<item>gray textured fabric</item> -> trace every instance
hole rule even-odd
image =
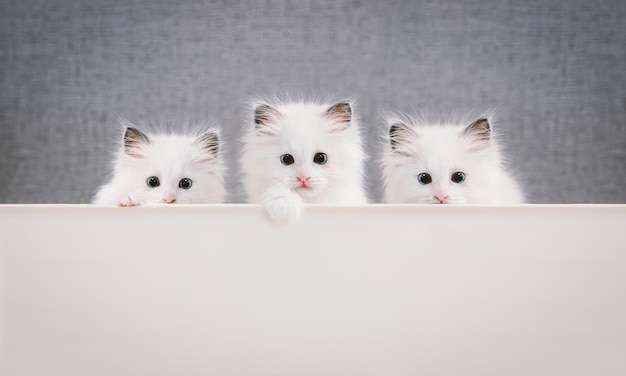
[[[372,157],[369,162],[369,184],[374,200],[381,197],[378,157],[382,110],[423,111],[443,114],[498,107],[500,124],[513,165],[533,203],[626,203],[626,1],[602,1],[357,1],[131,1],[1,0],[0,13],[0,203],[80,203],[89,201],[97,186],[106,181],[111,148],[118,131],[116,117],[173,122],[218,122],[229,145],[230,184],[237,187],[235,158],[244,118],[244,102],[255,95],[284,92],[356,97]]]

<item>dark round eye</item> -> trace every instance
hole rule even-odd
[[[294,159],[292,155],[290,154],[284,154],[280,156],[280,160],[283,165],[290,165],[294,163]]]
[[[419,183],[423,185],[431,184],[432,180],[431,176],[427,173],[420,173],[417,178]]]
[[[325,164],[327,162],[328,158],[326,154],[324,153],[316,153],[313,159],[314,163],[321,165]]]
[[[452,173],[451,180],[455,183],[462,183],[465,179],[465,175],[463,172],[459,171]]]
[[[160,184],[158,177],[154,176],[150,176],[146,181],[147,185],[152,188],[158,187]]]
[[[179,181],[179,187],[186,190],[191,188],[192,184],[192,180],[188,178],[184,178]]]

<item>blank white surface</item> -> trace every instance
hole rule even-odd
[[[424,206],[307,207],[301,221],[289,229],[274,229],[262,219],[258,205],[115,208],[80,206],[0,206],[0,360],[1,375],[622,375],[626,374],[626,205],[602,206],[538,206],[502,207]]]

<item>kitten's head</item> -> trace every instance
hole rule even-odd
[[[148,134],[128,125],[124,131],[123,140],[119,154],[116,173],[122,175],[130,186],[129,190],[143,204],[182,204],[222,202],[224,198],[223,175],[224,169],[220,151],[219,132],[215,129],[209,129],[194,131],[184,134],[164,133]]]
[[[482,117],[472,122],[457,124],[428,124],[397,118],[387,118],[388,137],[382,162],[386,186],[386,198],[388,202],[413,203],[470,203],[478,201],[484,190],[485,185],[489,185],[495,173],[500,167],[501,162],[498,149],[493,136],[492,127],[488,118]]]
[[[263,185],[281,183],[298,192],[305,200],[313,200],[335,185],[345,180],[353,180],[355,175],[362,174],[362,161],[364,157],[360,146],[360,135],[353,111],[353,105],[346,100],[333,104],[320,104],[308,102],[273,103],[259,102],[253,105],[254,128],[249,132],[245,148],[244,169],[251,180],[250,184]]]

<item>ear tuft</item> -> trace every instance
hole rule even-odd
[[[131,127],[126,127],[124,134],[124,149],[126,154],[132,157],[139,158],[143,158],[142,149],[150,143],[149,138],[143,133],[135,128]]]
[[[391,147],[393,151],[397,150],[399,146],[403,144],[405,141],[409,139],[414,132],[408,128],[406,124],[399,122],[395,122],[390,125],[389,131],[389,139]]]
[[[332,106],[326,111],[325,116],[331,119],[337,123],[349,123],[352,119],[352,109],[350,104],[346,101],[342,101]]]
[[[274,123],[282,117],[281,113],[276,109],[266,104],[260,104],[255,108],[254,113],[254,117],[255,127],[258,128]]]
[[[196,139],[196,143],[198,143],[205,151],[209,152],[212,156],[217,157],[219,150],[219,137],[217,133],[213,131],[210,131],[203,134]]]
[[[353,114],[352,112],[352,108],[349,102],[343,101],[332,106],[324,113],[324,117],[328,119],[332,122],[332,126],[331,133],[343,131],[349,128],[351,124]]]
[[[392,150],[395,150],[399,141],[399,135],[402,131],[401,128],[405,126],[404,125],[395,123],[397,124],[392,124],[390,128],[389,133],[390,144],[392,148]]]
[[[472,145],[472,150],[475,151],[482,150],[488,147],[489,143],[491,139],[491,127],[487,118],[480,118],[468,126],[464,131],[464,135],[470,138]]]

